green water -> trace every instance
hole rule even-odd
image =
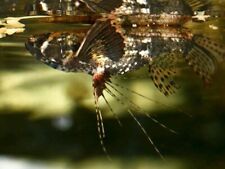
[[[87,25],[81,25],[58,23],[42,23],[31,20],[22,22],[26,25],[25,31],[0,39],[0,168],[9,160],[6,166],[12,169],[22,166],[22,169],[28,168],[85,169],[99,169],[103,168],[122,169],[130,168],[135,169],[162,169],[188,169],[192,168],[217,169],[225,169],[225,137],[224,133],[225,127],[225,68],[223,64],[218,66],[217,71],[210,85],[206,86],[191,70],[186,67],[182,70],[182,75],[179,80],[180,88],[176,94],[168,97],[163,96],[154,86],[151,81],[146,75],[146,68],[132,74],[130,80],[120,78],[115,80],[122,85],[146,95],[155,101],[149,101],[128,93],[129,97],[146,111],[162,123],[175,130],[179,134],[174,134],[156,124],[142,113],[136,114],[140,122],[145,128],[166,160],[165,162],[160,158],[134,121],[127,112],[127,108],[120,104],[113,98],[108,98],[114,110],[119,116],[123,125],[121,128],[104,103],[100,104],[103,113],[106,132],[105,144],[113,161],[108,161],[100,146],[96,126],[96,118],[92,93],[92,84],[91,77],[83,73],[71,74],[65,73],[54,70],[39,62],[26,51],[24,43],[31,34],[53,31],[79,29]],[[218,20],[205,23],[189,24],[194,32],[201,32],[223,43],[225,42],[225,23],[223,18]],[[13,12],[4,8],[6,12],[1,12],[1,19],[10,16],[22,16],[23,2],[18,3],[18,11]],[[219,30],[208,29],[211,24],[218,26]]]

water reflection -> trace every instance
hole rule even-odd
[[[83,1],[63,1],[59,3],[55,1],[34,1],[26,4],[22,1],[10,12],[22,17],[24,11],[32,17],[38,14],[50,15],[51,17],[33,20],[28,18],[21,21],[27,27],[23,34],[16,34],[1,39],[0,70],[0,98],[2,142],[0,148],[2,154],[32,157],[38,159],[55,159],[62,158],[77,161],[85,160],[86,164],[92,165],[97,161],[89,159],[104,155],[100,148],[97,134],[92,94],[91,77],[81,74],[66,74],[52,70],[37,62],[25,49],[23,43],[32,35],[27,44],[32,54],[52,67],[64,69],[71,71],[84,71],[92,75],[97,74],[99,65],[111,75],[122,75],[112,81],[112,85],[124,93],[117,93],[116,100],[113,95],[116,91],[105,93],[106,97],[115,113],[119,113],[120,119],[124,125],[121,129],[112,119],[109,105],[101,98],[99,105],[102,111],[106,113],[105,128],[107,136],[105,144],[111,155],[120,160],[127,165],[133,165],[149,166],[150,164],[140,160],[143,156],[150,159],[159,157],[152,149],[127,113],[127,107],[123,105],[124,101],[150,133],[157,146],[166,157],[176,159],[173,168],[189,167],[223,168],[224,143],[224,137],[221,133],[224,129],[224,78],[220,76],[224,70],[222,63],[224,55],[224,20],[220,18],[222,10],[210,11],[193,13],[194,18],[182,15],[191,13],[191,9],[176,3],[176,10],[171,2],[163,1],[159,3],[152,1],[134,1],[142,4],[132,6],[128,1],[117,13],[126,12],[119,20],[113,18],[95,21],[100,17],[99,12],[109,11],[121,5],[119,0],[112,1],[111,6],[100,1]],[[158,120],[179,131],[179,136],[175,136],[156,125],[146,118],[143,109],[149,114],[157,115]],[[120,89],[118,84],[152,97],[155,102],[151,103],[124,88]],[[151,15],[154,26],[145,22],[151,16],[146,14],[149,10],[156,14],[168,11],[171,15]],[[191,120],[174,107],[181,105],[184,111],[195,115]],[[166,98],[154,88],[154,83],[161,92],[167,95],[172,93],[179,88],[178,94]],[[139,18],[135,18],[132,11],[145,13]],[[194,20],[185,25],[185,29],[180,26],[189,19]],[[193,69],[203,81],[203,83],[193,74],[191,69]],[[149,77],[139,78],[147,74],[152,75],[153,85]],[[131,158],[135,159],[134,165],[125,161]],[[203,84],[207,85],[213,82],[209,89],[204,89]],[[147,68],[135,71],[147,64]],[[74,56],[78,58],[78,65],[74,60]],[[158,169],[162,166],[156,161]],[[146,7],[145,2],[149,2],[150,6]],[[201,9],[205,9],[204,5],[200,5]],[[102,95],[101,88],[98,97]],[[135,107],[136,103],[142,109]],[[189,161],[196,161],[195,165]],[[118,163],[118,167],[125,168]],[[178,81],[179,86],[173,82]],[[3,5],[9,5],[8,1]],[[152,8],[155,4],[158,8]],[[168,8],[162,8],[168,4]],[[87,8],[86,3],[90,3]],[[128,17],[132,12],[132,17]],[[105,86],[101,86],[105,90]]]

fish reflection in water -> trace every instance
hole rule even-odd
[[[180,61],[184,60],[200,77],[205,83],[209,83],[216,70],[217,64],[223,62],[225,55],[225,46],[205,36],[192,34],[183,24],[190,20],[195,19],[203,20],[215,16],[204,15],[198,16],[199,12],[205,10],[204,13],[211,13],[207,9],[210,4],[205,1],[187,0],[175,0],[171,1],[163,0],[158,1],[136,0],[84,0],[80,1],[71,1],[62,3],[55,9],[50,10],[45,3],[45,8],[38,7],[40,12],[51,15],[65,17],[69,13],[64,10],[74,11],[74,17],[82,18],[85,23],[89,13],[95,15],[95,22],[90,29],[78,30],[67,32],[54,32],[31,36],[26,43],[26,47],[35,57],[51,67],[68,72],[84,72],[90,74],[93,78],[93,91],[95,102],[99,136],[103,150],[107,153],[106,149],[103,142],[105,135],[101,112],[98,104],[100,96],[104,99],[111,112],[116,116],[113,109],[104,94],[104,91],[114,98],[121,104],[129,104],[129,113],[137,123],[141,129],[160,156],[162,156],[142,125],[137,119],[134,113],[136,110],[140,111],[139,107],[123,94],[122,89],[145,98],[147,97],[111,81],[111,76],[123,75],[129,72],[137,70],[144,66],[148,67],[151,78],[157,88],[165,95],[169,95],[175,92],[177,85],[174,80],[174,76],[176,76],[176,67]],[[33,8],[30,14],[35,13]],[[68,4],[74,4],[69,8]],[[159,122],[152,118],[154,122]]]

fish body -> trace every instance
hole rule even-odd
[[[185,0],[174,0],[170,1],[164,0],[157,0],[153,1],[147,0],[114,0],[110,1],[102,0],[83,0],[81,1],[70,1],[70,5],[75,4],[79,2],[81,7],[87,11],[84,5],[97,16],[95,22],[89,30],[74,32],[48,33],[31,37],[26,44],[28,50],[40,60],[54,68],[69,72],[84,72],[93,76],[98,70],[102,70],[111,76],[116,75],[121,75],[138,69],[147,65],[152,73],[153,80],[157,88],[165,94],[171,93],[168,84],[164,87],[165,79],[159,82],[157,76],[164,76],[170,68],[174,66],[175,62],[170,60],[176,60],[182,56],[194,70],[206,81],[210,81],[211,77],[215,70],[215,63],[223,61],[225,52],[223,46],[215,43],[211,40],[198,35],[194,35],[187,29],[183,27],[184,23],[191,19],[193,14],[197,11],[204,9],[209,4],[205,1]],[[163,70],[155,76],[154,69],[162,69],[161,62],[163,62]],[[79,4],[76,9],[79,10]],[[170,83],[173,83],[170,78]],[[195,57],[192,56],[194,53]]]
[[[105,67],[112,74],[122,74],[141,67],[149,61],[154,56],[158,55],[156,47],[161,45],[168,44],[176,39],[179,41],[184,38],[180,32],[180,30],[171,29],[171,25],[176,27],[181,25],[181,21],[186,22],[188,11],[183,12],[184,4],[177,0],[172,7],[170,1],[146,2],[148,1],[127,1],[117,0],[112,1],[112,7],[105,1],[90,1],[84,0],[79,3],[85,3],[93,11],[94,11],[102,16],[97,18],[96,22],[89,31],[86,37],[83,37],[83,42],[79,41],[80,47],[78,51],[72,50],[69,52],[73,52],[67,60],[66,65],[59,65],[59,69],[63,68],[63,70],[72,71],[78,71],[81,66],[73,64],[81,63],[87,67],[88,67],[86,73],[93,74],[99,65]],[[53,34],[42,35],[36,42],[37,43],[45,42],[42,44],[37,44],[41,49],[39,58],[44,57],[53,57],[49,51],[57,51],[53,49],[53,44],[59,46],[59,48],[63,48],[61,42],[58,41],[66,34],[58,35],[58,40],[54,32]],[[91,42],[91,43],[96,45],[91,49],[86,44]],[[62,59],[66,57],[62,52],[69,53],[62,49],[61,51]],[[77,37],[77,35],[72,32],[69,36]],[[97,37],[101,34],[105,34],[104,37]],[[60,52],[58,52],[55,56],[59,57]],[[110,37],[111,39],[115,38],[113,42],[110,42]],[[82,53],[84,50],[88,50],[89,53],[86,52]],[[32,42],[36,38],[30,38]],[[73,62],[77,58],[79,62]],[[110,35],[115,35],[113,38],[109,36]],[[175,47],[170,43],[171,48]],[[89,70],[95,68],[92,72]],[[71,59],[71,55],[73,55],[73,59]],[[51,62],[46,59],[49,64]],[[80,71],[84,71],[83,67]],[[26,45],[29,46],[29,41]],[[115,48],[113,50],[108,48]],[[174,10],[173,7],[177,7]],[[56,65],[53,62],[52,65]]]
[[[65,32],[55,32],[38,35],[33,35],[26,41],[26,47],[30,52],[33,55],[44,63],[56,69],[68,72],[83,72],[91,75],[93,82],[93,92],[96,109],[99,137],[103,150],[107,155],[107,151],[103,142],[105,135],[103,122],[101,112],[98,104],[100,96],[104,99],[110,111],[115,115],[113,109],[105,97],[104,92],[106,92],[112,97],[116,99],[120,104],[125,105],[125,100],[129,103],[129,108],[128,112],[140,128],[154,148],[157,153],[163,158],[157,147],[156,147],[144,128],[134,115],[133,111],[140,108],[121,92],[117,87],[125,88],[111,82],[111,77],[115,75],[123,75],[127,73],[141,68],[146,65],[149,68],[148,72],[155,86],[165,95],[173,94],[177,88],[174,78],[176,75],[176,67],[180,60],[184,60],[206,83],[210,82],[213,75],[215,73],[217,64],[223,62],[225,58],[225,46],[217,42],[202,35],[194,35],[182,25],[192,19],[194,14],[199,11],[204,10],[208,5],[208,1],[186,0],[101,0],[81,0],[79,1],[66,1],[72,5],[79,2],[84,10],[79,11],[79,4],[75,11],[69,13],[73,21],[83,22],[89,21],[83,11],[88,11],[88,14],[93,14],[92,20],[95,23],[88,29]],[[141,97],[149,99],[148,97],[131,90],[124,88],[128,91]],[[63,12],[64,7],[60,6],[61,10],[60,15],[68,14],[68,12]],[[155,122],[165,128],[167,128],[152,117],[149,117]],[[87,5],[85,9],[83,5]],[[46,12],[53,14],[54,12]],[[61,20],[57,18],[56,21]]]

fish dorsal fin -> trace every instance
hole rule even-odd
[[[112,11],[121,6],[123,2],[123,0],[81,0],[86,3],[89,8],[98,13],[107,13]]]
[[[194,71],[195,72],[207,83],[211,81],[211,78],[215,71],[216,67],[215,61],[205,50],[200,47],[196,46],[194,46],[185,57],[188,63],[188,65],[192,67]]]
[[[176,69],[175,67],[179,60],[180,56],[181,56],[179,52],[175,51],[177,52],[168,53],[164,53],[159,56],[155,57],[150,65],[150,67],[149,72],[150,70],[151,77],[155,85],[163,94],[167,96],[168,95],[175,93],[175,92],[178,87],[174,80],[174,78],[176,74]]]
[[[209,0],[184,0],[187,5],[188,3],[188,5],[192,10],[193,12],[198,11],[206,10],[209,6],[210,3]]]
[[[85,62],[89,62],[90,60],[94,60],[96,63],[96,60],[106,60],[117,61],[123,56],[124,52],[124,43],[123,38],[120,33],[117,32],[115,27],[111,25],[111,21],[109,20],[102,21],[98,20],[92,27],[87,34],[80,47],[80,48],[77,53],[76,57],[79,57],[80,60]]]

